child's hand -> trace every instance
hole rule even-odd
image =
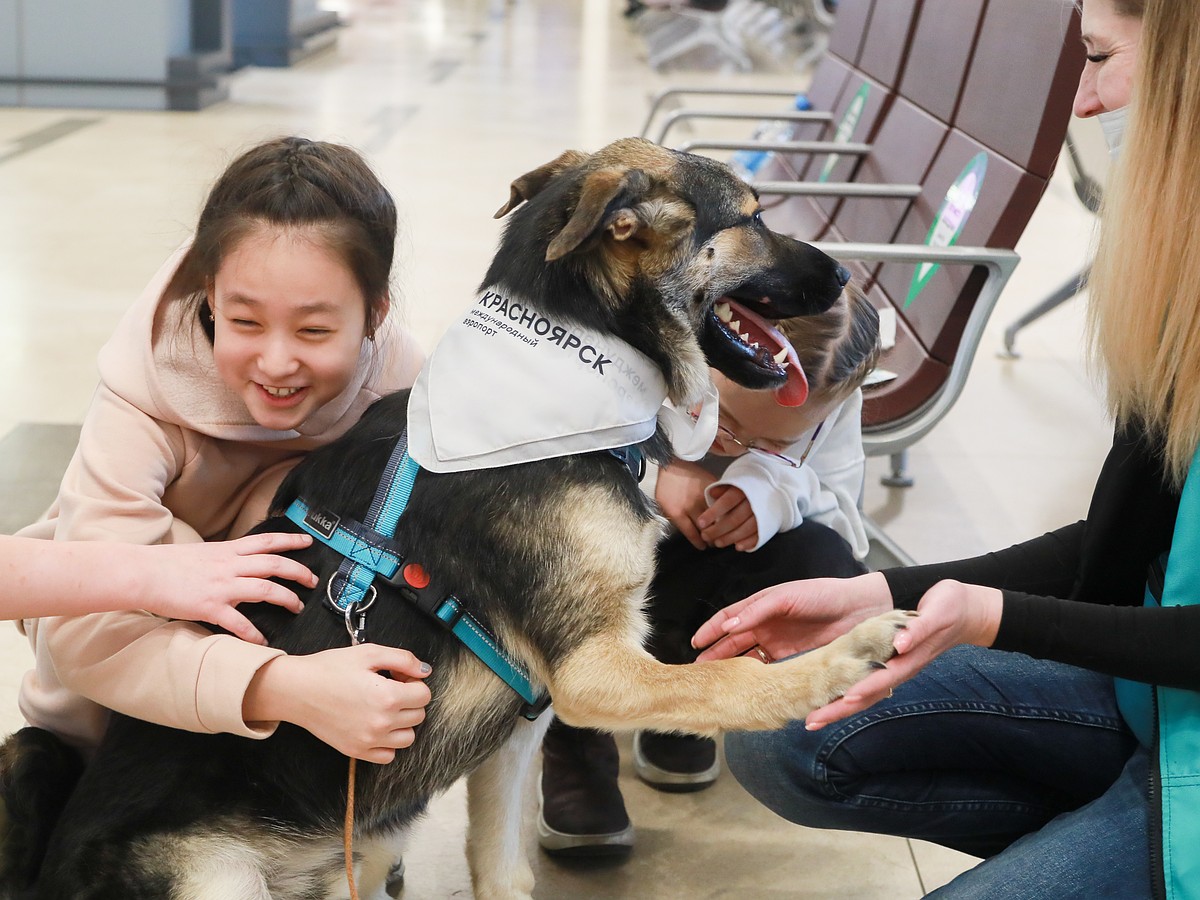
[[[423,681],[432,669],[407,650],[368,643],[305,655],[276,657],[261,668],[251,682],[242,706],[246,721],[288,721],[303,728],[347,756],[380,764],[392,762],[398,749],[411,746],[415,738],[415,727],[423,721],[431,693]]]
[[[738,552],[752,550],[758,542],[757,523],[750,504],[742,490],[732,485],[718,485],[712,489],[713,503],[697,519],[696,523],[704,543],[721,549],[732,545]]]
[[[697,521],[708,508],[704,490],[717,479],[700,465],[680,460],[674,460],[668,465],[660,468],[655,489],[655,497],[662,512],[695,548],[702,551],[708,546],[702,537]]]
[[[257,534],[226,542],[157,545],[130,548],[136,555],[127,576],[134,579],[140,601],[127,604],[132,608],[141,608],[167,618],[204,622],[217,625],[247,641],[265,645],[264,636],[234,607],[243,602],[268,602],[298,613],[303,605],[294,590],[266,579],[279,578],[310,588],[316,585],[316,576],[300,563],[275,554],[308,547],[313,540],[308,534]]]

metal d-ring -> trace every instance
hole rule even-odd
[[[377,595],[377,591],[373,583],[367,586],[368,595],[366,601],[359,601],[348,604],[346,608],[362,612],[369,608],[375,601]],[[326,593],[327,599],[332,609],[340,610],[344,608],[337,601],[333,595],[333,586],[338,577],[336,574],[326,582]]]

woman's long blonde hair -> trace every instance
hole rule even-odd
[[[1146,0],[1128,129],[1106,193],[1101,228],[1090,284],[1089,343],[1094,363],[1106,376],[1109,408],[1119,423],[1142,422],[1162,453],[1166,474],[1176,486],[1182,485],[1200,440],[1200,23],[1195,4],[1178,0]]]

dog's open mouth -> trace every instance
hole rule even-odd
[[[809,390],[807,380],[793,347],[784,335],[768,321],[726,295],[715,304],[710,315],[717,329],[744,359],[760,369],[766,381],[780,386],[774,388],[777,402],[782,406],[795,407],[805,403]]]

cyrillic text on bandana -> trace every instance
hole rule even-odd
[[[437,473],[487,468],[635,444],[652,437],[667,391],[662,374],[650,359],[623,340],[544,313],[528,300],[510,295],[499,287],[485,290],[440,340],[413,387],[408,416],[410,454],[423,467]]]

